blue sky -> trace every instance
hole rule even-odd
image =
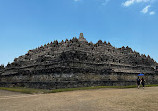
[[[96,43],[100,39],[104,41],[110,42],[113,46],[117,47],[128,46],[142,54],[148,54],[158,62],[158,20],[158,1],[156,0],[0,0],[0,64],[7,64],[8,62],[12,62],[14,58],[25,54],[28,50],[33,49],[39,46],[55,40],[61,41],[66,39],[66,38],[70,39],[75,36],[78,37],[80,32],[83,32],[86,39],[90,42]]]

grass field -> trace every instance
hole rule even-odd
[[[135,88],[138,86],[134,85],[130,85],[132,86],[101,86],[87,87],[74,88],[70,88],[58,89],[49,90],[43,89],[37,89],[31,88],[17,87],[0,87],[1,90],[6,90],[11,91],[24,93],[29,94],[36,94],[41,93],[39,94],[44,93],[52,93],[63,92],[68,91],[83,90],[95,89],[108,88],[122,88],[120,89],[125,88]],[[158,86],[157,84],[152,84],[154,85],[147,85],[144,87],[151,87]]]

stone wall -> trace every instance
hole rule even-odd
[[[134,73],[128,73],[116,72],[118,73],[100,74],[96,74],[92,73],[86,74],[78,73],[72,74],[74,73],[68,74],[50,74],[44,75],[40,74],[32,75],[16,75],[2,76],[1,78],[0,87],[22,87],[41,88],[47,89],[66,88],[82,87],[95,86],[121,86],[132,85],[136,85],[136,81],[137,77],[138,74]],[[145,77],[146,83],[147,84],[158,84],[158,74],[145,74],[144,79]]]
[[[84,38],[83,33],[81,33],[79,39],[75,38],[68,40],[62,41],[60,42],[56,41],[46,44],[45,45],[32,50],[29,50],[26,54],[14,59],[14,62],[8,63],[5,68],[2,64],[0,67],[0,86],[21,86],[39,88],[57,88],[76,87],[80,87],[100,85],[130,85],[134,84],[138,74],[140,73],[144,73],[147,84],[157,83],[158,77],[156,72],[155,74],[156,67],[158,63],[152,59],[149,55],[147,56],[134,51],[130,48],[128,46],[119,48],[114,47],[108,42],[99,40],[97,43],[93,44],[92,42],[88,43],[88,41]]]

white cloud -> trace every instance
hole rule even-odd
[[[148,2],[153,1],[151,0],[128,0],[123,3],[121,4],[126,7],[127,7],[135,3]]]
[[[135,0],[129,0],[121,4],[124,6],[127,7],[133,4],[134,4]]]
[[[146,14],[151,6],[149,5],[147,6],[143,9],[140,11],[145,14],[145,12]]]
[[[153,11],[152,11],[148,14],[153,15],[156,13]]]

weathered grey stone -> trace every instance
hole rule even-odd
[[[150,56],[140,55],[138,52],[134,51],[129,47],[116,48],[112,46],[109,42],[107,43],[100,40],[95,44],[91,43],[93,42],[88,43],[84,37],[82,32],[78,40],[75,36],[72,40],[60,41],[62,42],[55,41],[43,46],[37,48],[32,50],[29,50],[28,53],[15,59],[12,63],[7,65],[6,67],[0,65],[0,86],[21,86],[39,88],[54,88],[77,87],[91,86],[102,85],[129,85],[134,84],[138,73],[144,73],[148,84],[154,83],[158,83],[158,67],[156,68],[158,65]]]

